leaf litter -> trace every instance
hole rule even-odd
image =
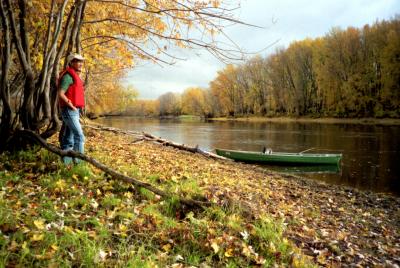
[[[309,266],[314,265],[332,267],[347,265],[363,266],[400,266],[400,201],[398,197],[361,191],[322,183],[290,175],[278,174],[257,166],[210,159],[200,155],[182,151],[151,142],[133,143],[127,135],[87,130],[86,152],[117,171],[145,180],[174,194],[184,196],[195,196],[202,195],[224,210],[209,208],[206,217],[199,212],[189,212],[177,207],[172,200],[163,200],[153,194],[113,180],[94,168],[66,169],[41,150],[36,153],[36,158],[20,155],[17,162],[3,153],[0,166],[1,192],[0,244],[2,249],[0,259],[12,266],[21,260],[20,255],[51,266],[52,260],[69,265],[82,264],[89,259],[93,263],[121,266],[128,262],[141,263],[175,267],[204,266],[224,266],[234,262],[239,266],[271,266],[271,261],[279,266]],[[196,257],[188,255],[189,251],[203,252]],[[265,226],[274,231],[267,234]],[[79,252],[79,245],[86,245]],[[152,257],[146,257],[150,251]],[[158,245],[156,249],[149,248]]]

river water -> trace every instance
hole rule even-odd
[[[180,120],[143,119],[128,117],[110,117],[97,119],[97,122],[110,126],[135,131],[144,131],[159,137],[190,146],[198,146],[205,150],[211,151],[216,148],[257,151],[262,151],[264,146],[278,152],[299,152],[311,149],[309,153],[342,153],[343,157],[340,170],[322,167],[315,168],[303,167],[263,166],[266,168],[281,172],[290,172],[302,176],[335,184],[345,185],[363,190],[389,193],[400,196],[400,126],[390,126],[351,124],[304,123],[290,122],[254,122],[222,121]]]

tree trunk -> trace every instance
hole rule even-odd
[[[13,120],[12,111],[10,104],[10,93],[7,79],[10,67],[11,51],[10,28],[7,11],[5,8],[3,1],[1,1],[0,4],[1,19],[1,23],[3,30],[3,40],[4,44],[2,48],[1,55],[1,68],[0,91],[1,104],[0,108],[1,112],[0,127],[0,139],[7,142],[10,135],[11,125]],[[0,142],[0,152],[6,146]]]

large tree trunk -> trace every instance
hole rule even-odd
[[[0,107],[1,112],[0,125],[0,138],[2,139],[10,136],[11,125],[13,120],[12,112],[10,104],[10,93],[7,78],[9,73],[11,53],[10,27],[8,17],[8,13],[4,5],[3,1],[0,1],[1,23],[3,27],[3,44],[1,54],[1,68],[0,91],[1,104]],[[0,143],[0,151],[4,148],[6,143]]]

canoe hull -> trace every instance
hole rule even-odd
[[[240,151],[220,149],[216,149],[216,153],[221,156],[232,159],[238,161],[248,162],[263,163],[277,164],[284,165],[336,165],[339,167],[342,155],[340,154],[305,154],[273,152],[269,154],[265,154],[260,152],[244,151]]]

